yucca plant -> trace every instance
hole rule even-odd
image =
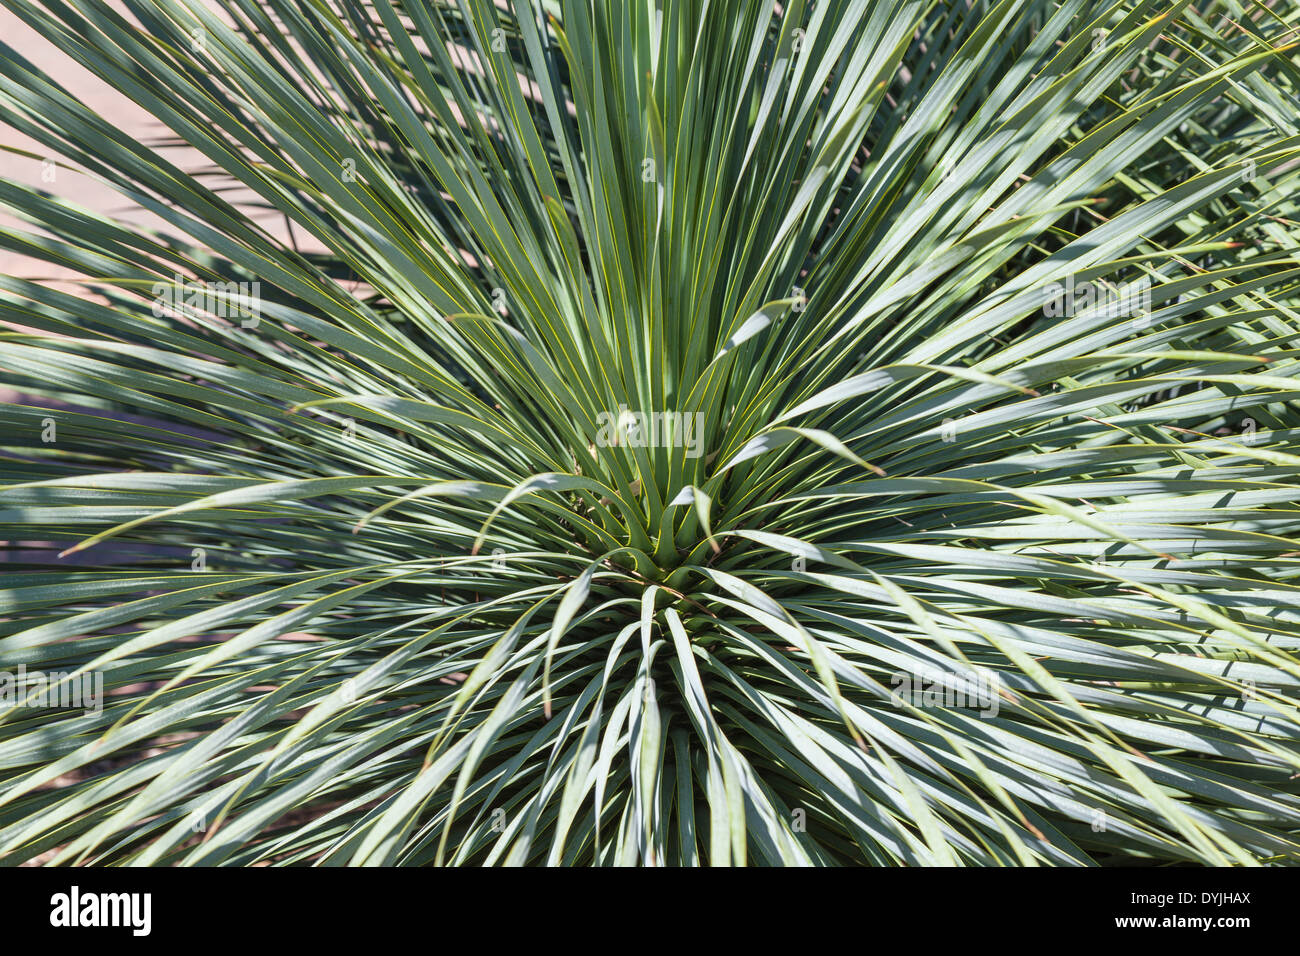
[[[0,634],[0,861],[62,864],[1045,865],[1290,862],[1300,839],[1300,557],[1297,464],[1300,309],[1300,7],[1287,2],[1039,0],[431,0],[3,0],[6,7],[205,156],[216,176],[188,174],[94,113],[7,46],[0,53],[0,119],[168,223],[159,233],[87,211],[42,189],[0,182],[0,203],[30,227],[0,230],[0,245],[85,276],[80,288],[0,278],[0,360],[17,401],[4,407],[0,536],[10,541]],[[327,252],[307,254],[254,223],[269,208]],[[100,680],[97,706],[52,706]]]

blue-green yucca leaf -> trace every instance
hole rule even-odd
[[[92,212],[45,190],[0,181],[1,248],[78,273],[78,288],[0,276],[0,365],[14,400],[0,407],[0,536],[9,542],[0,607],[0,861],[154,865],[1086,865],[1134,862],[1292,863],[1300,850],[1300,482],[1300,228],[1300,63],[1292,8],[1214,0],[671,2],[163,0],[4,0],[5,6],[201,154],[216,176],[190,174],[79,102],[16,50],[0,45],[0,120],[159,218],[159,232]],[[226,195],[238,186],[326,250],[309,256],[268,233]]]

